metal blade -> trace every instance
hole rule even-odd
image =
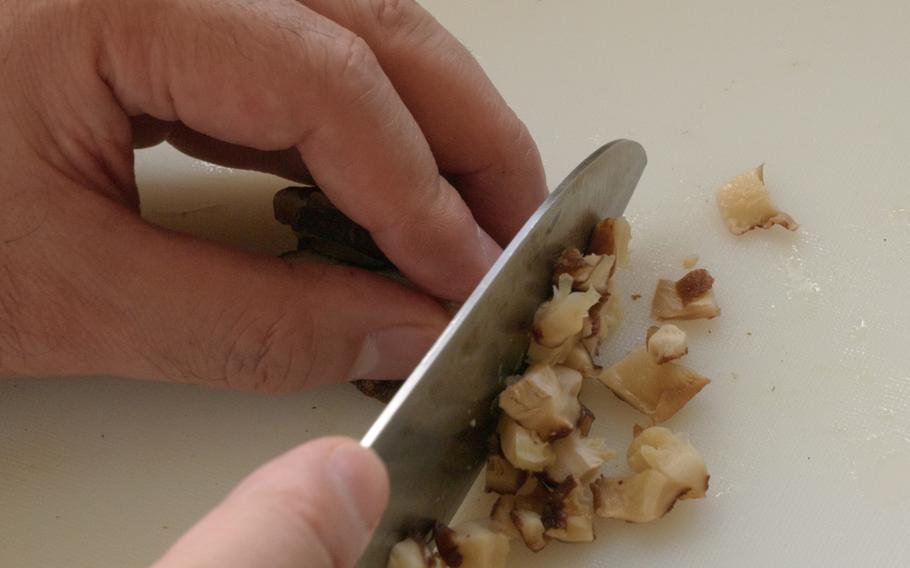
[[[550,295],[552,266],[565,247],[585,247],[593,226],[603,218],[621,216],[646,165],[646,155],[639,143],[622,139],[603,146],[581,163],[534,213],[362,440],[362,446],[373,448],[387,464],[391,480],[391,503],[359,567],[385,567],[390,548],[408,533],[426,531],[433,520],[449,521],[463,500],[485,459],[488,439],[494,428],[494,399],[504,387],[503,379],[521,369],[529,341],[529,332],[536,308]]]

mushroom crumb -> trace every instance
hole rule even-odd
[[[655,319],[662,320],[678,320],[711,319],[720,315],[720,309],[716,301],[713,290],[714,279],[706,269],[697,269],[688,273],[676,282],[663,279],[658,281],[652,303],[652,314]]]
[[[691,255],[684,258],[682,262],[682,265],[684,269],[688,270],[694,267],[698,263],[699,257],[696,255]]]
[[[770,196],[763,179],[763,164],[731,179],[718,190],[717,203],[728,230],[736,236],[757,228],[768,229],[776,224],[794,232],[799,226],[792,217],[776,208],[771,201]]]

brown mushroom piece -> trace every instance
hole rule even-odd
[[[684,357],[688,352],[686,333],[676,326],[671,324],[664,324],[659,327],[653,326],[648,330],[646,344],[648,352],[657,364],[661,364]]]
[[[528,472],[515,467],[502,455],[495,454],[489,456],[486,463],[485,472],[485,490],[503,495],[508,494],[515,494],[522,486],[526,481],[528,477]]]
[[[601,298],[600,294],[592,288],[586,291],[573,292],[573,278],[568,274],[563,274],[558,277],[558,282],[553,291],[553,297],[539,307],[534,317],[532,332],[532,339],[528,355],[530,362],[558,363],[562,361],[574,345],[583,329],[588,312]]]
[[[538,552],[547,546],[548,541],[545,535],[545,529],[540,514],[536,511],[524,509],[516,509],[511,512],[510,517],[514,527],[527,547],[534,552]]]
[[[672,509],[677,500],[688,490],[658,470],[648,469],[630,476],[614,478],[602,477],[591,485],[596,514],[601,517],[622,520],[634,523],[644,523],[659,519]]]
[[[616,266],[622,268],[627,266],[629,259],[628,246],[631,239],[631,227],[624,217],[606,218],[596,225],[590,238],[588,251],[591,254],[616,256]]]
[[[391,550],[386,568],[435,568],[439,566],[439,559],[433,555],[426,544],[415,539],[409,537],[397,543]]]
[[[507,416],[502,416],[499,422],[498,431],[503,454],[512,465],[519,469],[535,472],[543,471],[556,457],[550,445],[535,432],[525,428]]]
[[[720,309],[717,305],[713,290],[714,279],[707,270],[700,268],[688,273],[676,282],[663,279],[658,281],[652,303],[652,314],[655,319],[662,320],[678,320],[711,319],[720,315]]]
[[[682,365],[672,362],[657,364],[644,346],[640,346],[614,365],[604,370],[598,378],[605,385],[618,397],[656,422],[662,422],[673,416],[706,385],[710,383],[708,379]]]
[[[603,464],[615,457],[615,453],[605,448],[605,439],[584,437],[577,430],[568,436],[552,443],[555,459],[545,470],[549,479],[556,483],[561,483],[570,477],[574,477],[587,484],[597,477]]]
[[[505,568],[506,560],[509,550],[509,541],[507,536],[478,522],[468,522],[454,528],[450,528],[438,522],[434,530],[434,537],[439,555],[446,566],[454,568]]]
[[[791,231],[797,230],[799,226],[792,217],[781,211],[771,202],[770,195],[764,181],[762,164],[731,179],[718,190],[716,200],[722,217],[729,231],[735,235],[740,235],[757,228],[768,229],[775,225],[779,225]]]
[[[550,441],[566,436],[573,430],[581,412],[578,396],[583,378],[580,373],[566,367],[537,364],[531,366],[519,380],[510,385],[499,395],[499,407],[510,417],[523,427],[533,431],[543,440]]]
[[[610,255],[591,254],[583,255],[576,247],[564,251],[557,262],[553,276],[553,284],[558,286],[559,278],[565,273],[573,278],[573,290],[580,291],[587,291],[593,287],[598,292],[602,294],[607,291],[607,285],[614,269],[615,257]]]
[[[491,510],[490,517],[491,528],[504,534],[511,538],[519,538],[520,536],[511,518],[511,513],[515,510],[516,504],[516,497],[513,495],[501,495],[494,504]]]
[[[577,478],[569,477],[555,488],[549,495],[547,507],[542,517],[546,532],[546,536],[565,542],[590,542],[594,540],[594,530],[593,526],[594,508],[593,494],[587,483],[580,482]]]
[[[628,463],[634,471],[641,472],[650,469],[657,470],[687,490],[679,498],[684,499],[704,498],[708,487],[709,476],[704,460],[685,434],[673,432],[666,428],[656,426],[645,429],[636,435],[627,452]]]

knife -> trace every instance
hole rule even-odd
[[[361,444],[376,451],[388,468],[391,485],[390,504],[358,566],[365,568],[385,567],[391,546],[409,534],[425,534],[435,520],[449,522],[472,485],[486,457],[488,440],[495,427],[496,396],[505,388],[505,378],[522,370],[534,312],[550,293],[553,264],[566,247],[585,248],[592,229],[601,218],[621,216],[646,165],[646,155],[640,144],[629,140],[617,140],[602,146],[582,162],[558,187],[525,224],[362,439]]]

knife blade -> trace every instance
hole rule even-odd
[[[616,140],[596,150],[571,173],[528,220],[360,442],[376,451],[388,468],[391,485],[390,504],[358,566],[372,568],[385,566],[391,547],[408,534],[425,533],[435,519],[448,523],[465,497],[485,459],[488,440],[495,426],[495,398],[504,387],[504,379],[522,369],[529,342],[529,332],[535,310],[550,294],[552,265],[566,247],[584,248],[595,224],[603,218],[621,216],[648,161],[642,146],[631,140]]]

